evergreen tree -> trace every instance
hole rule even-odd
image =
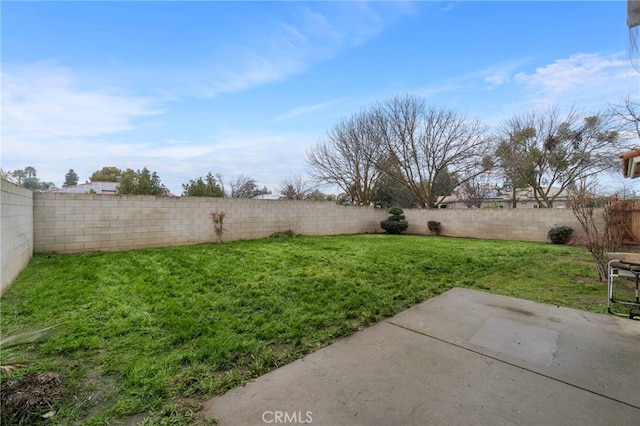
[[[141,170],[135,171],[131,169],[124,171],[118,185],[118,193],[123,194],[148,195],[158,195],[162,196],[167,194],[167,189],[163,186],[159,177],[156,172],[150,172],[146,167]]]
[[[63,185],[61,186],[66,187],[76,185],[77,185],[79,178],[78,176],[73,169],[70,169],[65,176],[65,180]]]
[[[116,167],[111,166],[107,166],[93,173],[90,178],[90,181],[95,182],[101,181],[110,182],[118,182],[123,175],[123,171]]]
[[[222,187],[210,171],[205,178],[200,177],[195,180],[191,180],[186,184],[182,184],[183,190],[182,196],[216,197],[224,197],[224,192]]]

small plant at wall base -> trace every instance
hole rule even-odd
[[[225,217],[225,212],[212,211],[210,214],[213,223],[218,245],[223,243],[222,235],[224,230],[223,226],[223,222]]]
[[[390,215],[387,219],[380,222],[380,226],[389,234],[401,234],[405,232],[409,225],[403,213],[403,209],[397,207],[393,207],[388,211]]]
[[[294,238],[300,236],[300,234],[296,234],[294,231],[289,229],[290,230],[276,232],[270,235],[270,238]]]
[[[570,240],[573,233],[573,228],[566,226],[560,226],[558,227],[554,227],[549,230],[547,235],[550,241],[554,244],[567,244]]]
[[[428,221],[427,226],[428,224],[428,228],[432,235],[439,235],[441,230],[441,223],[437,221]]]

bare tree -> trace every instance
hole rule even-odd
[[[280,199],[289,200],[302,200],[307,199],[314,189],[304,180],[302,176],[297,175],[295,176],[287,177],[282,181],[281,186],[279,191],[280,195]]]
[[[635,139],[635,146],[639,146],[640,142],[640,98],[635,97],[631,94],[619,98],[620,103],[616,105],[610,105],[610,110],[611,114],[619,123],[619,129],[622,137],[627,137],[630,139]]]
[[[266,188],[266,185],[262,188],[258,188],[256,181],[252,178],[248,177],[242,174],[234,181],[230,182],[230,198],[254,198],[263,195],[271,194],[271,191]]]
[[[486,127],[478,120],[468,118],[462,114],[442,108],[426,107],[423,99],[408,95],[399,95],[388,100],[377,106],[372,114],[374,126],[374,136],[385,153],[378,156],[377,168],[405,186],[420,205],[430,208],[437,207],[447,194],[442,189],[444,176],[446,177],[448,190],[452,191],[458,186],[491,169],[493,165],[491,142],[485,135]]]
[[[454,190],[457,197],[469,208],[480,208],[485,200],[486,201],[487,197],[493,189],[487,180],[477,177],[463,183]]]
[[[585,245],[592,255],[599,278],[601,282],[607,282],[607,252],[615,252],[622,246],[625,231],[629,226],[629,201],[615,194],[609,197],[596,196],[597,180],[587,183],[587,179],[581,179],[575,191],[572,191],[571,200],[571,207],[586,236]]]
[[[523,115],[517,115],[503,123],[501,130],[501,142],[499,146],[497,157],[501,159],[500,164],[506,174],[515,182],[524,182],[532,188],[536,200],[542,207],[552,207],[556,198],[567,189],[575,185],[580,179],[591,177],[603,172],[613,170],[617,165],[617,156],[621,146],[620,140],[611,120],[604,114],[588,116],[573,110],[563,114],[555,107],[542,112],[533,111]]]
[[[306,160],[310,170],[309,175],[317,181],[338,186],[347,193],[353,203],[367,205],[371,202],[375,188],[381,173],[376,167],[380,150],[377,140],[372,137],[372,131],[371,114],[362,112],[340,122],[329,131],[326,139],[307,151]]]

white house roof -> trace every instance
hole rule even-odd
[[[59,188],[56,192],[63,193],[89,193],[93,192],[97,194],[113,194],[117,193],[118,182],[87,182],[86,183]]]

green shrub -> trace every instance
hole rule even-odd
[[[555,227],[550,229],[547,235],[550,241],[554,244],[567,244],[571,238],[573,231],[572,227],[564,226]]]
[[[432,235],[439,235],[441,230],[441,223],[437,221],[428,221],[428,228]]]
[[[380,226],[389,234],[401,234],[405,232],[409,225],[403,213],[404,213],[402,209],[398,207],[393,207],[388,211],[390,215],[387,219],[380,222]]]
[[[293,238],[299,236],[298,234],[294,233],[295,232],[291,230],[287,230],[285,231],[279,231],[274,233],[270,235],[270,238]]]

